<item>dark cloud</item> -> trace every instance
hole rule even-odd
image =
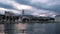
[[[17,0],[15,1],[21,4],[30,5],[30,2],[27,0]]]
[[[5,4],[5,1],[2,1],[0,2],[0,6],[1,8],[12,9],[12,10],[15,9],[15,10],[19,10],[19,7],[21,7],[23,5],[23,6],[30,6],[30,7],[33,7],[30,10],[28,10],[28,7],[27,10],[25,10],[25,12],[26,14],[32,14],[32,15],[35,15],[36,14],[36,15],[42,15],[41,12],[44,13],[43,15],[50,16],[50,15],[56,15],[58,13],[60,14],[60,5],[59,4],[60,2],[58,2],[59,0],[55,0],[55,1],[53,0],[51,1],[49,0],[49,2],[46,2],[46,3],[41,3],[41,0],[40,1],[36,0],[36,2],[34,2],[35,0],[32,3],[31,0],[14,0],[12,1],[12,0],[8,0]],[[42,2],[45,2],[45,1],[42,1]],[[23,7],[23,8],[25,8]],[[43,10],[41,11],[41,10]],[[8,1],[9,1],[9,2]],[[32,11],[32,12],[31,11]],[[54,11],[54,12],[53,12]],[[30,12],[31,12],[31,13]],[[48,12],[48,13],[47,13]]]
[[[60,13],[60,5],[59,4],[60,0],[50,0],[50,3],[55,3],[55,5],[49,6],[48,6],[43,3],[37,2],[39,3],[33,3],[33,5],[30,1],[26,0],[17,0],[15,1],[21,4],[29,5],[37,8],[40,9],[52,11],[54,11],[58,13]]]
[[[0,7],[3,8],[12,9],[14,8],[10,5],[8,5],[6,4],[0,3]]]

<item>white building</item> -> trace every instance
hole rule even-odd
[[[56,15],[55,17],[55,21],[60,22],[60,15]]]

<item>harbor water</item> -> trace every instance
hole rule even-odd
[[[44,24],[36,23],[26,23],[26,25],[24,24],[25,25],[24,34],[60,34],[60,23],[42,23]]]
[[[17,29],[15,31],[17,31],[17,34],[60,34],[60,23],[19,23],[19,24],[16,24]],[[5,33],[0,31],[0,34],[5,34]],[[1,28],[1,26],[0,26],[0,29],[2,29],[3,30],[4,28],[3,27]],[[3,29],[2,28],[3,28]]]

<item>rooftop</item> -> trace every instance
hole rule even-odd
[[[56,15],[55,17],[59,17],[60,15]]]

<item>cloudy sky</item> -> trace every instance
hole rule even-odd
[[[60,0],[0,0],[0,13],[3,14],[5,10],[6,11],[12,11],[10,12],[21,14],[21,12],[24,8],[25,11],[25,14],[38,16],[49,16],[53,17],[58,14],[60,14]]]

